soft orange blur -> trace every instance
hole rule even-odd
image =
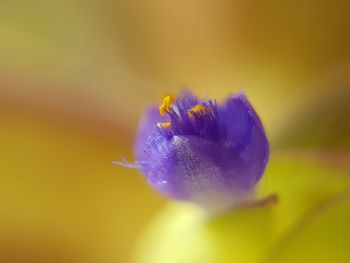
[[[262,118],[274,148],[286,147],[348,150],[350,146],[348,107],[350,79],[350,2],[345,0],[325,1],[246,1],[180,0],[84,1],[80,0],[68,1],[4,1],[0,2],[0,158],[0,262],[127,262],[134,243],[144,225],[165,200],[148,187],[143,177],[138,172],[111,165],[113,160],[118,160],[124,155],[132,161],[133,141],[139,118],[147,105],[160,102],[163,95],[188,87],[199,95],[222,99],[228,94],[243,89]]]

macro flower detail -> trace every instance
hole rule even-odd
[[[214,100],[200,100],[186,90],[176,97],[166,96],[161,106],[149,108],[141,123],[137,136],[135,152],[137,160],[136,167],[141,170],[153,187],[167,196],[177,199],[193,201],[203,206],[224,206],[231,205],[243,199],[249,198],[253,195],[255,186],[263,174],[268,160],[269,152],[269,145],[261,121],[244,94],[240,92],[235,95],[228,97],[224,103],[219,104]]]

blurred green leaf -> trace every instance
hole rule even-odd
[[[254,209],[243,209],[223,216],[219,218],[211,218],[197,208],[189,205],[178,205],[168,206],[155,220],[151,225],[149,231],[141,242],[137,257],[136,262],[171,263],[198,263],[225,262],[256,262],[263,254],[272,239],[272,229],[273,215],[271,206],[263,207],[258,207]]]
[[[350,191],[345,194],[340,195],[314,210],[309,216],[305,218],[289,232],[289,234],[271,251],[270,256],[266,262],[271,263],[280,263],[314,262],[323,263],[330,262],[345,263],[350,262],[350,253],[349,249],[350,239],[350,229],[349,225],[350,219]]]
[[[135,255],[135,263],[173,263],[177,262],[186,263],[238,262],[245,263],[262,262],[269,252],[284,235],[310,212],[314,207],[340,192],[350,188],[350,177],[346,176],[346,172],[339,169],[332,168],[311,158],[302,158],[287,154],[274,157],[270,164],[264,179],[261,183],[258,192],[258,197],[262,198],[275,193],[278,198],[277,203],[269,202],[238,208],[227,213],[216,216],[209,215],[199,208],[188,204],[172,204],[159,214],[151,224],[140,242]]]
[[[277,232],[283,232],[294,224],[317,204],[325,201],[336,194],[344,191],[350,187],[350,176],[347,167],[342,167],[335,159],[340,157],[337,155],[329,154],[321,159],[317,152],[307,153],[301,151],[292,153],[284,152],[273,156],[265,174],[258,186],[258,197],[262,198],[267,195],[276,194],[278,198],[278,204],[275,208],[275,213],[276,221],[274,225]],[[343,157],[348,159],[348,156]]]

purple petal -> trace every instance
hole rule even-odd
[[[255,184],[261,177],[268,161],[269,151],[269,144],[260,119],[244,94],[241,92],[234,96],[230,97],[221,109],[220,112],[220,119],[222,128],[226,133],[226,138],[224,145],[230,148],[242,158],[241,165],[244,166],[244,170],[247,175],[240,177],[240,181],[249,187]]]
[[[165,117],[161,116],[158,109],[152,106],[148,111],[141,122],[138,134],[136,140],[135,152],[137,157],[137,163],[143,173],[147,178],[150,184],[154,186],[157,189],[169,195],[176,196],[171,194],[171,189],[167,189],[164,179],[165,175],[169,174],[169,170],[167,162],[167,157],[169,149],[169,139],[164,134],[156,125],[159,122],[165,121]]]

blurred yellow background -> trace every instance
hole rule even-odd
[[[350,2],[345,0],[325,1],[284,1],[172,0],[93,1],[1,0],[0,5],[0,221],[0,262],[128,262],[132,248],[141,230],[165,200],[148,187],[143,177],[135,171],[113,166],[111,161],[120,159],[124,155],[132,161],[133,141],[139,118],[147,105],[158,102],[165,93],[174,93],[186,86],[199,95],[222,99],[228,94],[243,89],[262,118],[274,149],[327,150],[340,151],[347,156],[350,145],[349,131],[350,65]]]

